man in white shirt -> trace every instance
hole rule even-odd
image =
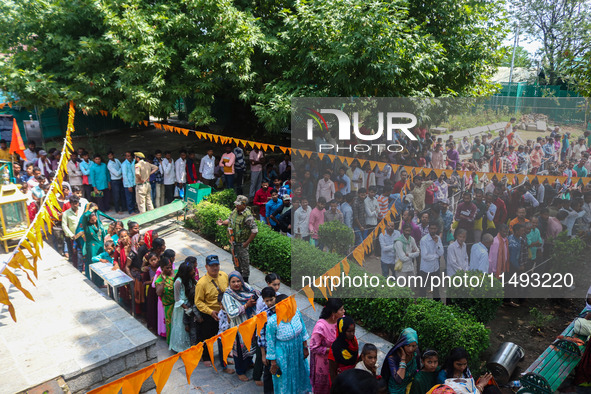
[[[107,153],[108,159],[107,167],[110,174],[111,180],[111,192],[113,200],[115,212],[119,213],[125,209],[124,205],[125,197],[123,186],[122,173],[122,164],[118,159],[114,157],[114,153],[111,151]]]
[[[416,244],[415,239],[411,236],[412,228],[410,223],[405,223],[402,227],[402,235],[396,239],[394,246],[396,255],[396,260],[400,260],[402,263],[402,269],[397,272],[397,277],[405,277],[407,278],[415,273],[415,266],[414,259],[420,255],[420,251]]]
[[[378,222],[378,218],[380,214],[379,203],[376,197],[375,198],[377,190],[375,186],[371,186],[368,190],[368,194],[364,201],[366,217],[366,222],[365,220],[366,227],[365,227],[368,232],[373,231]]]
[[[384,277],[395,276],[395,268],[396,256],[394,246],[396,239],[400,237],[400,232],[397,230],[394,222],[387,222],[386,227],[384,232],[379,234],[379,241],[381,252],[380,260],[381,264],[382,274]]]
[[[363,169],[359,168],[359,164],[357,160],[355,160],[351,163],[351,167],[347,173],[351,183],[350,190],[357,192],[359,188],[362,188],[363,180],[363,174],[364,176]]]
[[[176,185],[180,190],[184,190],[186,182],[186,161],[187,153],[185,150],[181,150],[179,159],[177,159],[175,163]]]
[[[421,256],[420,257],[420,265],[418,274],[423,278],[422,285],[417,290],[418,296],[425,296],[428,287],[427,278],[430,276],[438,276],[440,272],[440,258],[444,255],[444,250],[441,238],[438,234],[439,230],[439,225],[435,222],[430,222],[428,226],[428,233],[421,238],[420,245]],[[434,287],[433,292],[434,299],[439,297],[439,289]]]
[[[458,228],[455,234],[456,240],[448,246],[447,257],[447,276],[454,276],[457,271],[469,271],[469,260],[467,252],[467,247],[465,242],[467,235],[467,231],[462,228]]]
[[[213,188],[215,181],[214,171],[215,169],[215,158],[213,155],[213,149],[209,148],[207,151],[207,155],[202,158],[200,164],[199,171],[199,175],[203,183]]]
[[[479,271],[484,273],[488,273],[489,265],[489,250],[494,241],[494,237],[490,233],[485,233],[482,237],[481,242],[474,244],[471,249],[470,258],[470,270],[475,271]]]
[[[26,166],[30,163],[35,165],[36,167],[37,163],[38,157],[36,149],[36,145],[35,141],[32,140],[28,142],[28,148],[24,150],[24,152],[26,159],[24,166],[26,169]]]
[[[264,161],[263,157],[264,157],[263,153],[256,145],[249,155],[249,159],[251,166],[251,183],[249,197],[252,201],[256,192],[256,191],[260,189],[262,180],[262,166]]]
[[[165,156],[160,165],[160,170],[163,175],[163,179],[165,200],[165,204],[171,203],[174,199],[174,191],[176,180],[175,164],[170,151],[165,151],[164,154]]]

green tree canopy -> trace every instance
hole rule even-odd
[[[570,78],[572,72],[570,63],[571,59],[579,59],[591,49],[591,1],[585,0],[515,0],[513,4],[517,18],[520,22],[522,30],[526,32],[529,36],[542,44],[541,52],[542,62],[548,84],[553,85],[557,84],[560,79],[565,80]]]
[[[515,49],[514,67],[532,68],[532,60],[530,55],[528,51],[524,48],[518,45]],[[507,46],[502,48],[503,54],[500,64],[501,67],[511,67],[511,63],[513,55],[513,46]]]
[[[414,96],[483,95],[494,89],[489,79],[501,55],[498,49],[504,35],[501,4],[497,1],[451,0],[375,0],[312,0],[308,1],[190,0],[7,0],[0,3],[0,11],[5,18],[0,30],[0,52],[7,55],[0,59],[0,88],[17,95],[25,105],[60,106],[71,99],[88,111],[106,110],[128,121],[138,121],[149,114],[164,118],[172,111],[178,98],[187,98],[196,104],[189,118],[199,126],[215,122],[211,109],[214,98],[219,97],[238,103],[268,132],[275,132],[289,124],[290,98],[296,96]]]

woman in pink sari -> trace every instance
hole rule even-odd
[[[337,298],[330,298],[320,314],[320,318],[314,327],[310,341],[310,379],[314,394],[329,394],[331,386],[328,355],[336,336],[337,331],[336,324],[339,318],[343,317],[345,312],[342,300]]]

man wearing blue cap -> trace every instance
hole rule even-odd
[[[219,322],[218,313],[221,308],[221,300],[229,282],[227,273],[220,271],[220,263],[217,255],[210,255],[206,257],[206,275],[200,278],[195,287],[195,305],[200,312],[203,320],[198,323],[197,341],[200,342],[217,335]],[[206,366],[211,366],[211,361],[208,352],[204,352],[203,356],[205,361]]]

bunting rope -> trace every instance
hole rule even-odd
[[[17,269],[21,269],[25,274],[34,287],[36,285],[29,275],[29,270],[37,280],[37,262],[41,257],[41,250],[43,246],[43,237],[47,238],[52,231],[53,222],[62,210],[57,200],[56,191],[63,194],[62,184],[64,177],[67,173],[67,163],[73,151],[71,140],[71,135],[74,131],[74,120],[75,112],[73,102],[70,101],[66,134],[61,152],[61,156],[55,176],[37,214],[24,235],[19,241],[16,247],[6,260],[0,263],[0,275],[7,277],[10,282],[28,298],[32,301],[35,301],[30,292],[25,289],[14,272]],[[15,309],[9,298],[6,287],[0,282],[0,303],[8,307],[12,319],[16,322],[16,316]],[[25,249],[32,258],[32,264],[25,253]]]

